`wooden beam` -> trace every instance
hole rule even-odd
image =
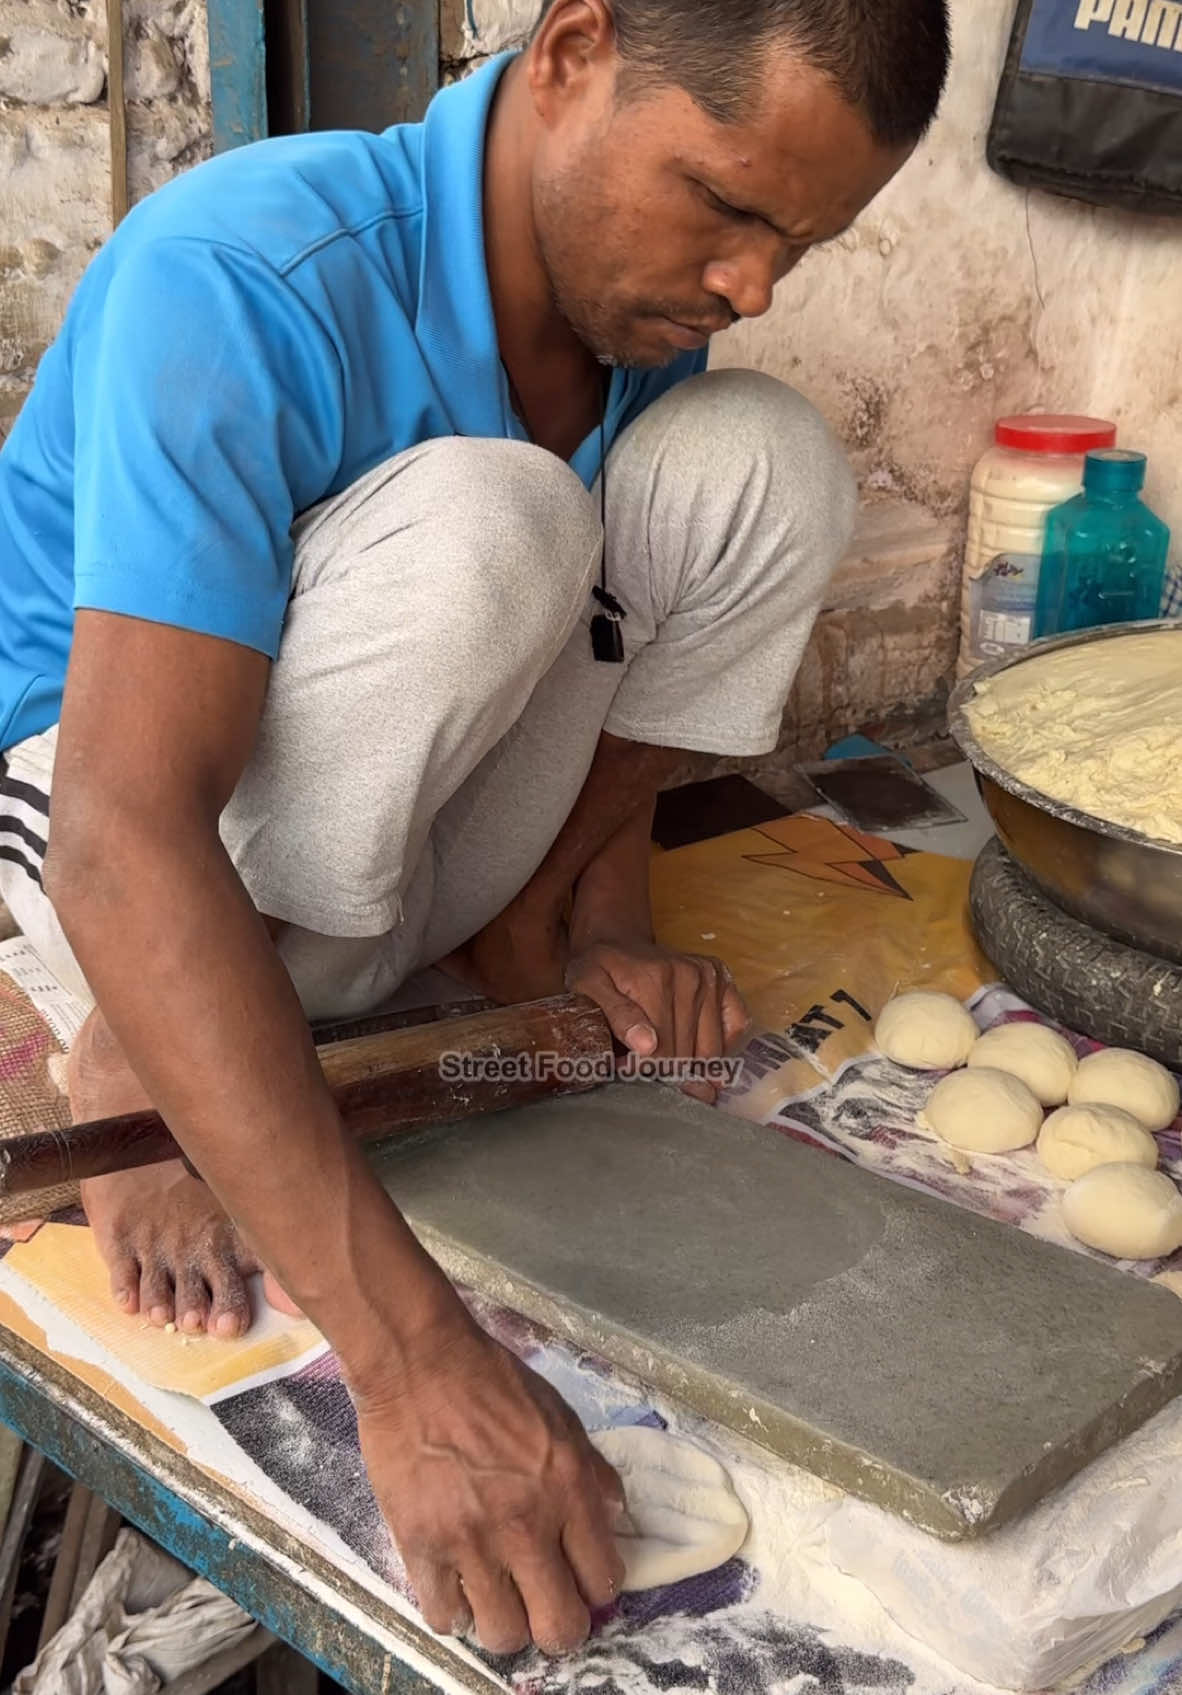
[[[19,1473],[0,1544],[0,1653],[6,1645],[25,1540],[39,1496],[45,1467],[45,1457],[36,1449],[25,1446]]]
[[[70,1496],[63,1529],[46,1602],[37,1648],[38,1655],[66,1621],[71,1611],[80,1550],[92,1502],[95,1498],[90,1490],[80,1483],[75,1483]]]
[[[99,1566],[114,1546],[120,1523],[120,1516],[98,1495],[92,1495],[90,1500],[78,1551],[69,1609],[71,1615],[77,1607]]]
[[[126,108],[124,80],[124,37],[122,0],[107,0],[108,52],[108,100],[110,151],[111,215],[113,229],[117,228],[129,210]]]

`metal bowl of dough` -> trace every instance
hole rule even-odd
[[[1161,630],[1178,642],[1178,665],[1182,671],[1182,620],[1159,621],[1103,627],[1039,642],[1018,654],[983,666],[958,686],[951,697],[949,725],[952,737],[974,768],[979,790],[1005,847],[1051,901],[1070,914],[1113,937],[1166,960],[1182,963],[1182,845],[1164,842],[1065,805],[1026,785],[998,764],[978,745],[965,710],[980,682],[1052,651]]]

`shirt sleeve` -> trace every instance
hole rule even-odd
[[[320,323],[283,277],[248,251],[182,237],[146,243],[120,259],[105,291],[78,326],[73,365],[75,429],[75,606],[126,614],[231,640],[276,657],[291,582],[293,517],[328,493],[341,461],[343,424],[342,376],[335,349]]]

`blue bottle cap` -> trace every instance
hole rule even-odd
[[[1142,453],[1114,448],[1089,451],[1085,458],[1084,487],[1088,492],[1105,495],[1136,494],[1142,490],[1146,479],[1147,457]]]

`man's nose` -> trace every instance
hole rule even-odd
[[[746,257],[713,262],[707,268],[702,281],[710,293],[727,301],[736,315],[742,318],[758,318],[768,311],[772,303],[777,276],[774,266],[762,256],[752,255]]]
[[[776,285],[793,270],[804,256],[806,249],[802,246],[788,249],[777,243],[774,250],[762,251],[749,249],[739,256],[712,262],[704,274],[704,285],[710,292],[727,300],[734,312],[741,318],[758,318],[770,310]]]

